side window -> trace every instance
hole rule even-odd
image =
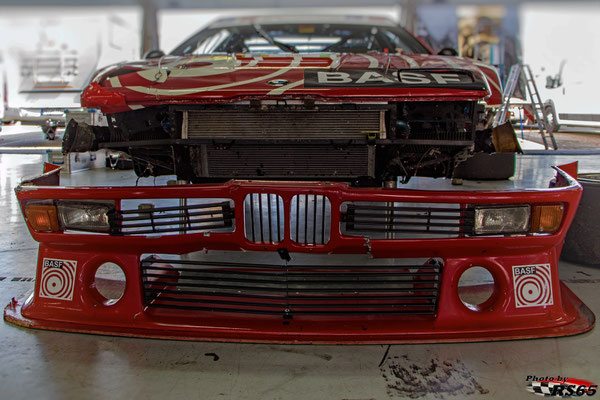
[[[195,54],[210,54],[214,52],[216,48],[229,38],[231,36],[231,32],[226,29],[222,29],[207,37],[202,41],[198,43],[196,49],[192,52]]]
[[[402,31],[387,30],[381,30],[381,32],[385,34],[385,38],[393,48],[389,50],[395,53],[418,54],[427,54],[428,52],[426,48],[415,39],[407,33]]]
[[[410,53],[411,51],[405,47],[405,46],[401,39],[394,33],[389,31],[385,31],[385,35],[390,41],[393,45],[395,49],[390,49],[391,52],[396,53]]]

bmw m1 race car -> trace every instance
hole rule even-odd
[[[48,164],[43,175],[25,181],[15,190],[31,236],[40,243],[34,294],[13,301],[5,308],[5,319],[13,324],[42,329],[173,339],[293,343],[407,343],[513,339],[573,335],[593,328],[594,315],[558,278],[558,256],[582,194],[573,166],[562,166],[549,188],[498,190],[418,190],[394,187],[414,176],[453,177],[471,154],[509,148],[515,132],[487,126],[488,114],[501,100],[500,84],[494,68],[461,57],[436,55],[405,31],[388,22],[371,18],[246,18],[219,21],[190,38],[168,55],[152,51],[148,60],[113,65],[99,72],[82,94],[82,104],[105,115],[94,125],[69,121],[62,146],[65,152],[111,149],[130,154],[137,177],[175,175],[175,185],[91,187],[59,187],[59,169]],[[462,298],[461,280],[479,267],[491,277],[465,289],[478,300]],[[113,267],[116,284],[106,289],[105,267]]]
[[[138,176],[177,175],[179,179],[196,183],[255,178],[296,180],[319,179],[359,182],[375,185],[401,177],[405,181],[415,175],[452,178],[455,165],[465,160],[476,151],[495,151],[486,121],[486,109],[501,103],[501,86],[494,68],[470,59],[432,54],[428,48],[404,30],[383,19],[294,18],[290,20],[279,17],[234,19],[217,22],[188,39],[169,54],[143,61],[114,65],[101,71],[82,95],[82,106],[99,110],[108,116],[108,126],[89,126],[72,122],[65,135],[63,151],[84,151],[105,148],[124,151],[133,158]]]

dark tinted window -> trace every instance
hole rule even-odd
[[[399,27],[340,24],[270,24],[259,27],[275,41],[294,48],[300,53],[325,52],[360,53],[375,52],[383,52],[411,54],[428,52],[421,44],[405,31]],[[175,55],[194,54],[233,53],[281,53],[287,50],[271,43],[264,37],[251,25],[208,29],[198,33],[183,43],[171,53]]]

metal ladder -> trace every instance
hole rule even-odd
[[[510,101],[521,78],[525,80],[525,84],[531,104],[533,117],[542,137],[545,148],[549,150],[550,144],[555,151],[558,147],[555,138],[550,127],[547,125],[546,112],[531,71],[530,67],[525,64],[516,64],[511,67],[505,90],[503,94],[502,104],[499,108],[494,118],[493,125],[495,127],[505,122],[510,105]]]

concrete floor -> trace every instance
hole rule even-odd
[[[598,129],[574,128],[569,128],[562,128],[560,132],[555,132],[554,136],[560,150],[569,149],[583,149],[600,148],[600,133]],[[543,139],[538,130],[522,130],[517,127],[515,130],[518,138],[533,142],[537,144],[543,144]]]
[[[425,399],[536,398],[524,389],[527,375],[572,377],[600,383],[600,329],[577,336],[562,338],[504,342],[393,346],[265,345],[193,342],[123,338],[30,330],[9,325],[3,322],[0,326],[0,399],[136,399],[140,398],[201,399],[354,399],[420,398]],[[36,175],[41,168],[42,155],[0,154],[0,219],[3,223],[0,241],[0,303],[3,307],[12,298],[32,290],[37,246],[28,233],[12,190],[22,176]],[[600,158],[596,155],[581,156],[518,156],[516,178],[506,182],[465,182],[462,189],[545,187],[554,173],[548,166],[579,160],[581,172],[600,172]],[[600,277],[600,268],[560,262],[560,276],[596,315],[600,315],[600,298],[597,294]],[[103,169],[75,173],[63,179],[63,184],[131,184],[136,181],[131,171],[112,171]],[[417,188],[453,188],[446,180],[413,179],[408,185]],[[143,179],[141,184],[152,184],[153,179]],[[427,380],[442,382],[437,385],[428,384]]]

